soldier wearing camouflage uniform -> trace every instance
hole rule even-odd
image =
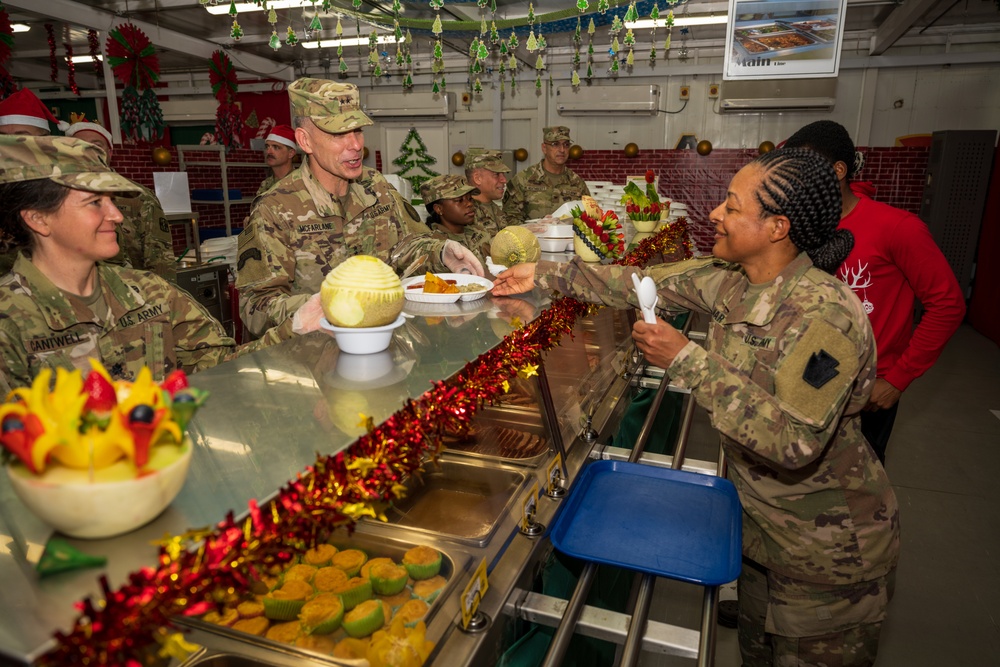
[[[6,205],[0,213],[0,250],[20,249],[12,271],[0,279],[0,393],[29,384],[43,367],[89,370],[89,358],[99,359],[114,378],[133,380],[143,366],[148,366],[158,382],[176,368],[192,372],[292,336],[291,328],[270,331],[260,341],[238,348],[219,323],[188,294],[150,272],[106,264],[103,260],[114,256],[119,249],[113,232],[122,219],[109,194],[135,192],[137,186],[108,168],[103,151],[88,142],[68,137],[0,137],[0,198]]]
[[[541,149],[544,157],[540,162],[519,172],[507,185],[503,206],[503,210],[508,219],[523,221],[541,218],[552,213],[565,202],[577,200],[591,194],[585,182],[566,166],[571,144],[569,128],[564,126],[544,127]]]
[[[427,222],[433,232],[437,232],[455,241],[472,250],[484,265],[490,253],[491,234],[475,223],[473,204],[475,195],[479,193],[478,189],[468,184],[463,177],[455,175],[440,175],[429,180],[421,185],[420,192],[429,215]]]
[[[296,141],[306,155],[298,169],[257,200],[247,228],[240,235],[236,285],[240,295],[240,309],[244,325],[254,334],[281,323],[306,304],[317,320],[322,315],[318,292],[325,275],[349,256],[361,254],[376,256],[401,272],[411,266],[420,270],[484,273],[481,265],[469,251],[453,241],[434,236],[417,218],[415,211],[377,171],[362,166],[363,128],[373,123],[360,109],[358,89],[353,85],[309,78],[296,81],[289,88],[296,128]]]
[[[745,667],[781,665],[872,665],[899,551],[899,509],[890,481],[861,433],[859,414],[866,404],[875,380],[875,341],[863,307],[849,288],[832,276],[854,241],[849,232],[836,231],[840,210],[838,185],[832,167],[814,152],[781,149],[760,157],[734,177],[726,202],[710,215],[717,231],[714,257],[647,268],[667,313],[689,308],[710,315],[708,337],[703,349],[663,322],[634,324],[633,338],[649,363],[666,369],[673,384],[689,389],[697,402],[708,411],[728,461],[728,476],[737,488],[743,509],[743,570],[739,582],[739,639]],[[575,297],[620,308],[637,306],[631,279],[636,269],[586,264],[576,258],[571,264],[538,263],[539,285]],[[497,277],[495,296],[529,288],[536,269],[523,264]]]
[[[173,283],[176,279],[176,262],[173,250],[170,228],[161,205],[153,192],[137,183],[132,182],[136,189],[132,192],[117,195],[113,201],[124,217],[123,223],[115,228],[120,249],[117,256],[107,261],[117,265],[152,271]],[[72,124],[66,131],[66,136],[75,137],[98,146],[105,151],[110,162],[113,151],[112,136],[103,126],[84,121]]]
[[[265,162],[271,170],[270,174],[263,180],[256,193],[255,198],[263,195],[277,182],[293,171],[294,167],[293,160],[297,151],[297,146],[294,136],[294,130],[286,125],[275,126],[265,139],[265,148],[264,152]]]
[[[497,150],[470,149],[467,156],[465,173],[467,182],[480,191],[472,197],[475,211],[475,224],[492,235],[509,225],[521,224],[522,220],[512,220],[507,218],[502,209],[496,202],[500,202],[503,198],[507,183],[506,175],[511,169],[503,162],[501,152]]]

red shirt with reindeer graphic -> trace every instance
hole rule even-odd
[[[851,187],[860,200],[853,210],[841,220],[840,228],[851,231],[855,239],[854,247],[836,274],[857,294],[869,316],[877,346],[877,375],[901,391],[933,365],[947,342],[965,317],[965,301],[955,275],[924,222],[912,213],[872,200],[868,195],[873,192],[868,184],[852,182]],[[913,326],[914,298],[921,302],[925,311],[917,327]]]

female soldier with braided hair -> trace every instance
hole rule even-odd
[[[837,231],[841,194],[831,165],[811,150],[774,150],[746,166],[732,179],[725,202],[709,215],[717,230],[713,257],[647,268],[668,311],[691,309],[711,315],[706,346],[699,347],[663,321],[634,324],[633,339],[649,363],[665,368],[674,384],[687,388],[709,415],[729,462],[728,475],[738,490],[743,508],[743,568],[739,581],[739,636],[744,665],[872,665],[888,598],[888,581],[898,561],[898,506],[888,479],[861,435],[859,413],[867,402],[875,377],[874,339],[862,305],[849,289],[831,275],[853,244],[849,232]],[[637,305],[630,287],[633,268],[584,264],[578,258],[568,264],[519,265],[499,275],[493,294],[504,295],[532,288],[537,273],[540,285],[592,302],[623,308]]]

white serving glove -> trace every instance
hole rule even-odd
[[[320,319],[325,315],[321,303],[320,293],[316,293],[309,298],[293,315],[292,329],[295,334],[305,334],[318,330]]]
[[[484,271],[482,264],[472,251],[455,241],[451,240],[447,240],[444,245],[441,252],[441,261],[452,273],[465,273],[483,277]]]

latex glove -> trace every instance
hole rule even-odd
[[[309,298],[293,315],[292,329],[294,333],[299,334],[309,333],[318,330],[320,319],[324,316],[319,293],[316,293]]]
[[[480,277],[484,276],[484,270],[482,265],[478,258],[469,249],[455,241],[451,240],[447,240],[444,245],[441,252],[441,261],[452,273],[465,273],[475,275]]]

